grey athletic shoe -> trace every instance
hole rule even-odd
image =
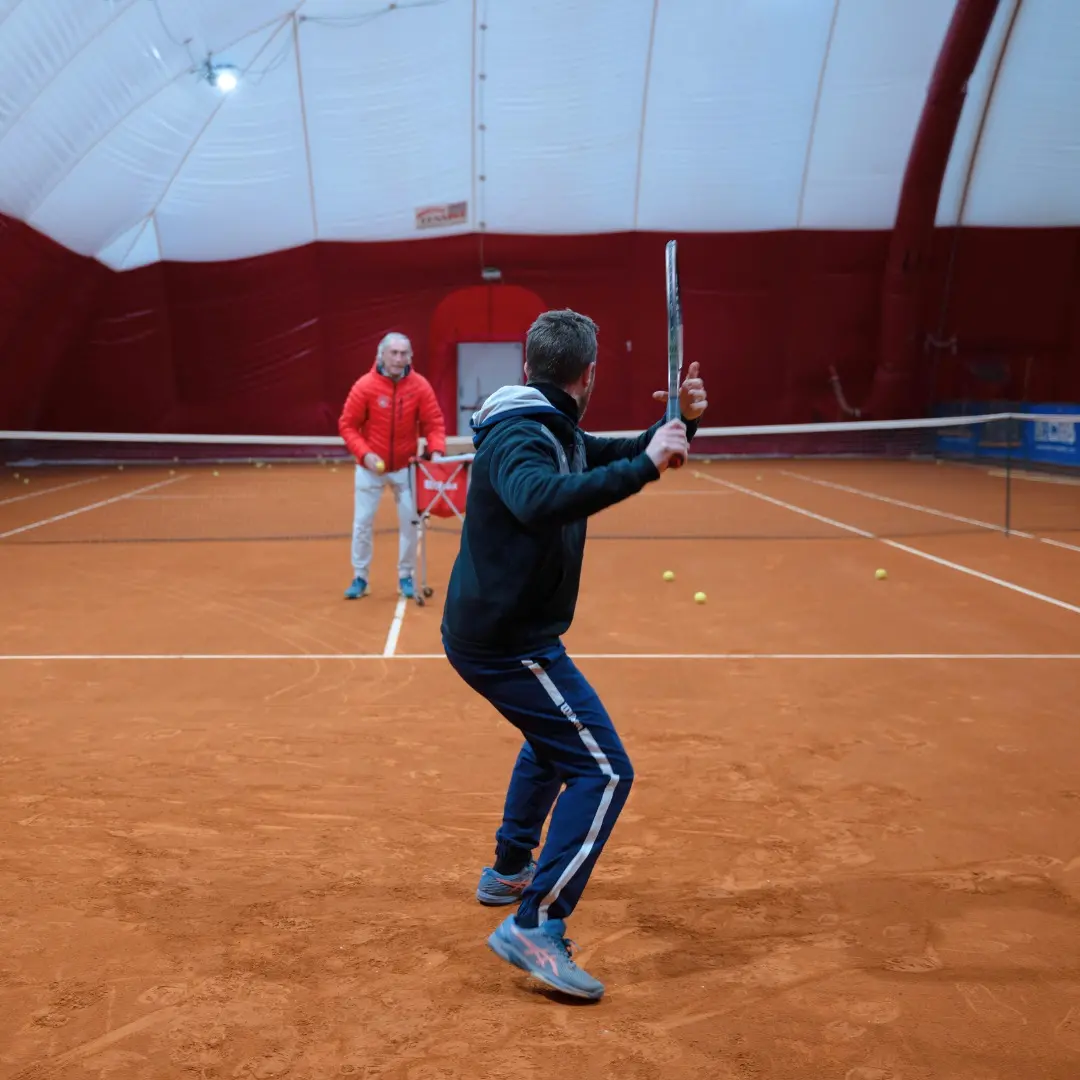
[[[600,1000],[604,992],[604,985],[575,964],[571,957],[571,944],[565,937],[565,922],[561,920],[549,920],[535,928],[524,928],[517,925],[515,915],[511,914],[489,937],[488,945],[497,955],[554,989],[568,995],[592,1001]]]

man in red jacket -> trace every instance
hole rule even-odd
[[[407,336],[391,332],[379,343],[375,365],[352,386],[339,419],[339,432],[358,463],[355,476],[354,515],[352,542],[353,580],[344,595],[348,600],[366,596],[372,551],[373,522],[384,485],[389,484],[393,492],[399,517],[399,543],[398,574],[400,595],[411,599],[415,594],[414,580],[418,535],[418,521],[409,483],[409,458],[417,453],[419,435],[427,440],[426,452],[434,459],[442,456],[446,446],[444,421],[430,382],[411,368],[412,348]]]

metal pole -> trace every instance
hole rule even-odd
[[[1012,447],[1012,431],[1009,430],[1006,439],[1006,459],[1005,476],[1006,480],[1005,495],[1005,537],[1010,536],[1011,520],[1011,479]],[[1010,430],[1015,422],[1016,421],[1008,420]]]

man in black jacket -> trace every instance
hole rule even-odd
[[[597,348],[595,323],[571,310],[541,314],[527,334],[524,386],[506,386],[489,397],[472,419],[475,448],[461,546],[449,580],[442,624],[443,646],[454,669],[526,737],[511,776],[493,865],[482,870],[476,896],[483,904],[520,904],[487,940],[496,954],[564,993],[591,1000],[600,999],[605,987],[573,962],[564,928],[629,792],[634,777],[630,761],[600,699],[562,647],[561,636],[571,624],[577,600],[588,516],[628,498],[659,477],[674,455],[684,455],[707,401],[695,362],[680,390],[681,421],[659,422],[635,439],[605,439],[585,434],[579,427],[594,386]],[[538,863],[532,859],[549,812],[552,820]],[[666,402],[666,391],[653,396]]]

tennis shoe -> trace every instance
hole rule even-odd
[[[519,901],[524,890],[532,882],[537,864],[531,860],[528,866],[516,874],[499,874],[491,867],[485,867],[481,874],[476,894],[480,903],[491,906],[509,905]]]
[[[604,985],[576,965],[571,956],[572,943],[565,937],[565,920],[548,920],[536,928],[525,928],[517,925],[516,918],[512,913],[488,938],[488,946],[499,956],[555,990],[574,997],[592,1001],[600,1000],[604,992]]]
[[[355,599],[363,597],[367,595],[367,582],[362,577],[355,577],[344,593],[345,599]]]
[[[399,579],[399,591],[401,596],[407,599],[413,599],[415,596],[415,591],[413,579],[410,575]]]

